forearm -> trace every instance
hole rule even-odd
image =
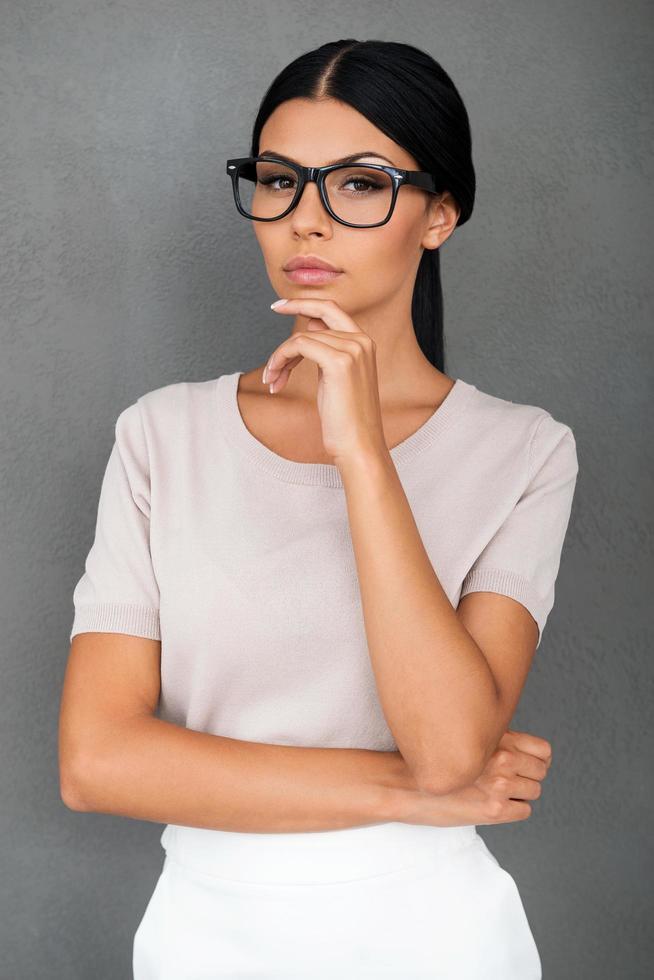
[[[122,724],[119,738],[114,734],[104,739],[105,749],[97,749],[75,767],[73,809],[113,814],[161,823],[244,832],[299,832],[346,828],[402,819],[409,797],[416,794],[415,782],[399,752],[284,746],[239,740],[191,730],[149,715]]]
[[[412,512],[390,455],[368,454],[340,466],[345,487],[351,536],[356,560],[369,653],[383,710],[401,753],[423,787],[444,792],[477,775],[483,724],[497,712],[497,690],[488,663],[457,615],[434,570],[419,533]]]

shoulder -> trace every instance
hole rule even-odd
[[[140,429],[146,439],[155,438],[158,434],[167,435],[184,422],[192,424],[201,418],[210,417],[215,403],[215,392],[218,378],[202,381],[183,381],[170,383],[145,392],[120,412],[116,421],[116,434],[131,434],[135,439]]]
[[[511,453],[520,453],[525,461],[527,475],[534,475],[554,453],[567,469],[577,469],[576,443],[574,433],[570,425],[559,418],[545,406],[519,402],[479,389],[475,387],[467,415],[470,428],[478,439]]]
[[[167,384],[143,393],[117,415],[115,426],[115,440],[118,452],[124,457],[128,456],[138,461],[144,469],[153,468],[155,472],[162,472],[162,467],[174,466],[184,448],[205,445],[210,440],[216,418],[216,386],[218,379],[214,378],[204,381],[183,381]]]
[[[171,383],[148,391],[139,396],[134,404],[138,407],[143,417],[153,423],[169,421],[178,417],[180,413],[192,413],[197,410],[205,410],[213,398],[217,379],[213,378],[205,381],[183,381]]]

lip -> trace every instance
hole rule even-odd
[[[306,267],[301,267],[291,270],[284,270],[285,276],[292,282],[308,285],[324,283],[334,280],[343,273],[320,268]]]
[[[291,271],[308,268],[313,269],[319,269],[334,273],[338,273],[342,271],[338,269],[332,264],[327,261],[322,259],[315,255],[298,255],[289,260],[284,266],[284,271]]]

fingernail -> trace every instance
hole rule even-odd
[[[282,305],[287,302],[287,301],[288,300],[283,298],[276,301],[271,304],[271,309],[275,309],[279,306]]]

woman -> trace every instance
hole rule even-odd
[[[576,480],[577,462],[573,431],[542,408],[501,399],[444,373],[439,248],[472,212],[475,183],[467,113],[450,78],[428,54],[401,43],[342,40],[303,55],[283,70],[266,93],[255,122],[250,157],[227,161],[237,208],[252,223],[290,332],[261,367],[200,382],[179,382],[148,392],[121,413],[100,497],[95,540],[74,594],[75,614],[61,716],[62,793],[69,806],[163,822],[164,867],[134,937],[133,968],[136,980],[242,977],[367,977],[529,980],[542,977],[540,959],[515,882],[488,849],[475,826],[528,819],[552,757],[547,741],[508,729],[550,610]]]

